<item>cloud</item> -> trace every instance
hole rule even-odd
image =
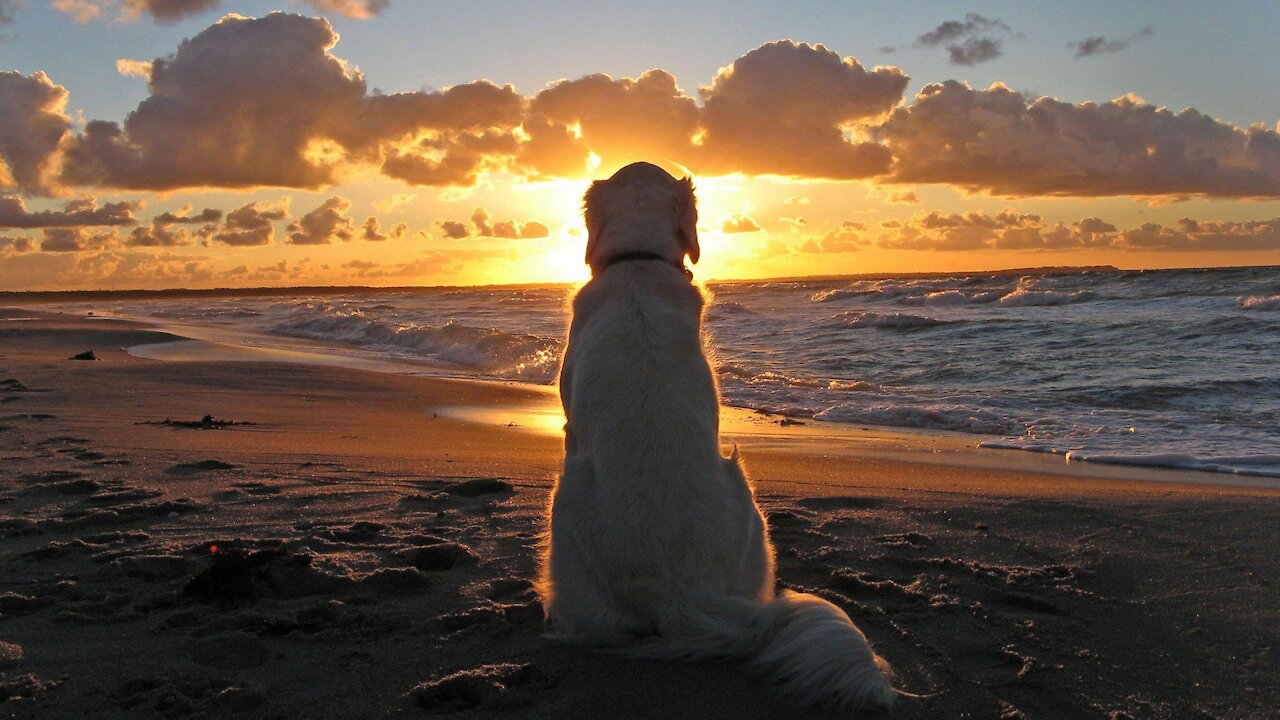
[[[104,249],[115,245],[118,240],[114,230],[110,231],[91,231],[81,227],[56,227],[43,230],[44,237],[41,243],[41,251],[48,253],[58,253],[81,252]]]
[[[136,77],[144,79],[149,79],[152,71],[152,63],[148,61],[144,61],[126,58],[121,58],[116,60],[116,68],[118,73],[125,77]]]
[[[324,12],[340,14],[351,18],[366,19],[381,14],[389,5],[389,0],[304,0],[318,12]]]
[[[126,13],[135,17],[144,12],[160,23],[172,23],[189,16],[212,10],[219,4],[220,0],[124,0],[123,4]]]
[[[71,124],[66,112],[67,90],[52,82],[44,72],[37,72],[27,77],[17,72],[0,72],[0,188],[17,189],[27,192],[47,194],[52,188],[50,174],[53,156],[63,138],[70,130]]]
[[[670,73],[655,68],[638,77],[615,79],[603,74],[590,75],[574,80],[563,80],[538,93],[531,102],[530,111],[536,124],[542,118],[554,124],[549,128],[539,127],[530,133],[534,140],[557,144],[559,155],[543,149],[544,155],[534,167],[553,174],[566,167],[579,171],[584,170],[588,149],[600,158],[602,168],[612,169],[642,158],[692,164],[695,148],[691,139],[698,130],[699,111],[693,98],[683,93]],[[525,162],[531,162],[529,155],[539,152],[534,148],[527,152]],[[552,137],[553,128],[561,131]],[[539,164],[551,164],[551,169]]]
[[[1134,42],[1144,37],[1154,35],[1154,30],[1149,27],[1144,27],[1140,31],[1122,39],[1108,38],[1104,36],[1092,36],[1067,44],[1067,48],[1074,50],[1074,57],[1078,59],[1103,54],[1120,52],[1126,49]]]
[[[13,14],[18,6],[22,4],[24,0],[0,0],[0,26],[4,26],[12,24],[15,20]]]
[[[1199,252],[1209,251],[1213,252],[1263,250],[1273,251],[1280,250],[1280,218],[1268,220],[1239,222],[1198,221],[1184,217],[1175,227],[1162,226],[1149,223],[1121,232],[1114,244],[1121,249],[1150,251]]]
[[[464,239],[470,237],[470,229],[467,224],[461,222],[451,221],[441,221],[437,223],[443,237],[454,239]]]
[[[534,221],[519,223],[515,221],[503,221],[490,224],[490,214],[482,208],[477,208],[473,213],[470,219],[477,237],[486,237],[504,239],[535,239],[549,237],[549,229],[542,223]],[[446,230],[446,234],[449,238],[457,236]]]
[[[1003,39],[1013,35],[1011,28],[1001,20],[988,18],[976,13],[968,13],[962,22],[953,20],[944,22],[931,31],[919,36],[914,44],[918,47],[925,48],[947,47],[951,64],[969,66],[995,59],[1003,53]]]
[[[703,101],[699,156],[694,169],[711,175],[735,172],[833,179],[856,179],[880,174],[890,169],[891,155],[882,145],[845,138],[845,129],[881,117],[899,103],[909,78],[895,67],[878,67],[868,72],[855,58],[845,58],[821,45],[779,41],[760,46],[719,71],[710,85],[699,88]]]
[[[1148,223],[1132,228],[1123,229],[1096,217],[1086,217],[1071,223],[1044,224],[1040,216],[1005,210],[994,215],[978,212],[958,214],[927,213],[903,222],[892,221],[881,224],[885,231],[879,238],[878,246],[888,249],[936,251],[999,250],[1038,251],[1064,251],[1087,250],[1190,252],[1276,251],[1280,248],[1280,218],[1255,221],[1200,221],[1184,218],[1172,226]]]
[[[134,212],[140,205],[136,202],[114,202],[99,207],[95,197],[88,197],[68,202],[63,211],[51,211],[29,212],[20,196],[0,196],[0,228],[26,228],[88,226],[113,226],[138,224]]]
[[[374,208],[381,212],[389,212],[395,208],[412,202],[417,199],[418,194],[395,194],[388,198],[373,203]]]
[[[738,58],[698,91],[702,105],[681,90],[672,74],[656,68],[633,79],[594,75],[554,83],[531,98],[484,80],[435,91],[371,94],[357,69],[331,52],[338,38],[326,20],[274,13],[258,20],[229,15],[150,64],[149,94],[122,123],[95,120],[73,134],[65,111],[66,91],[43,75],[0,74],[0,185],[31,193],[83,188],[154,190],[278,187],[321,189],[371,169],[414,186],[475,188],[486,174],[504,172],[536,179],[601,173],[642,156],[705,176],[740,173],[838,181],[871,178],[880,183],[948,183],[964,190],[1009,196],[1145,196],[1280,197],[1280,133],[1261,126],[1238,128],[1188,109],[1176,114],[1129,96],[1107,103],[1071,103],[1022,95],[1000,84],[979,91],[954,81],[927,85],[909,106],[900,105],[908,77],[893,66],[870,69],[825,47],[784,40],[768,43]],[[921,42],[959,42],[975,33],[1009,33],[1001,22],[976,15],[926,32]]]
[[[53,8],[71,16],[76,22],[84,23],[113,14],[115,19],[128,22],[136,21],[144,15],[162,24],[174,23],[187,17],[213,10],[219,5],[220,0],[54,0],[50,3]]]
[[[329,51],[338,40],[327,20],[272,12],[261,20],[230,15],[181,44],[173,55],[153,61],[149,85],[151,93],[121,124],[97,120],[88,123],[83,133],[66,144],[63,180],[70,184],[158,190],[194,187],[247,188],[269,186],[315,189],[335,183],[353,166],[380,164],[386,175],[419,184],[471,184],[492,157],[505,158],[516,152],[514,130],[521,122],[525,100],[512,89],[481,81],[434,92],[367,95],[363,76]]]
[[[321,205],[292,222],[287,229],[288,233],[287,242],[300,245],[311,245],[328,244],[334,240],[349,241],[354,237],[355,232],[349,213],[352,204],[344,197],[335,195],[324,201]]]
[[[337,159],[312,154],[313,143],[337,133],[337,126],[350,123],[347,113],[363,111],[364,85],[362,77],[352,74],[342,62],[325,52],[337,39],[326,21],[273,13],[259,20],[229,16],[182,43],[175,55],[153,61],[149,86],[152,93],[127,117],[123,128],[112,122],[92,121],[67,148],[64,175],[68,183],[142,189],[165,189],[202,186],[223,187],[283,186],[313,188],[333,182]]]
[[[162,24],[171,24],[186,18],[215,10],[221,5],[221,0],[53,0],[50,4],[53,8],[71,16],[76,22],[85,23],[101,18],[111,17],[118,21],[135,22],[145,15]],[[318,12],[337,14],[352,18],[365,19],[381,14],[390,4],[390,0],[302,0]],[[7,0],[0,0],[0,25],[4,23]]]
[[[829,232],[821,240],[809,240],[798,249],[802,252],[827,254],[855,252],[863,250],[871,243],[860,234],[867,229],[864,224],[852,221],[843,221],[841,225]]]
[[[495,224],[495,233],[497,237],[518,237],[522,239],[539,239],[549,237],[550,233],[549,227],[539,221],[529,221],[520,225],[513,221]],[[509,235],[497,234],[506,232],[512,233]]]
[[[161,222],[157,217],[151,225],[134,228],[124,240],[124,245],[132,247],[173,247],[189,245],[193,243],[196,238],[207,239],[215,232],[216,226],[208,225],[193,233],[182,227],[175,228],[173,224]]]
[[[287,201],[283,200],[277,203],[251,202],[227,213],[225,223],[212,236],[213,240],[230,246],[257,246],[270,244],[274,237],[274,222],[287,217]]]
[[[37,248],[35,239],[27,236],[0,236],[0,255],[9,254],[19,254],[32,252]]]
[[[78,253],[71,251],[34,253],[0,257],[0,289],[10,290],[43,288],[59,290],[108,287],[127,288],[153,286],[158,282],[171,287],[207,283],[215,277],[205,258],[181,254],[112,248],[100,252]]]
[[[760,226],[751,218],[741,215],[734,215],[722,221],[721,231],[726,234],[745,233],[757,232],[761,230]]]
[[[990,249],[1005,231],[1039,227],[1041,217],[1007,210],[994,215],[978,212],[944,214],[936,211],[915,217],[908,221],[898,224],[879,237],[878,246],[887,249],[912,250],[943,250],[952,251]]]
[[[476,208],[468,223],[453,221],[441,221],[436,224],[442,237],[453,239],[463,239],[471,237],[506,239],[537,239],[549,237],[551,230],[542,222],[530,221],[522,223],[511,220],[492,223],[490,213],[482,208]]]
[[[474,186],[481,171],[500,168],[505,164],[504,159],[514,154],[518,147],[518,141],[508,128],[475,132],[462,132],[440,136],[433,135],[390,150],[381,168],[384,175],[416,185],[445,186]]]
[[[196,224],[213,223],[222,219],[223,213],[220,209],[206,208],[196,215],[189,215],[193,207],[186,203],[176,212],[166,212],[153,217],[153,223],[166,225],[173,224]]]
[[[967,190],[1009,196],[1155,196],[1272,197],[1280,195],[1280,134],[1257,125],[1243,130],[1190,109],[1175,114],[1129,95],[1107,103],[1070,104],[1047,96],[1033,100],[998,83],[983,91],[955,81],[924,86],[913,105],[897,109],[876,133],[898,159],[891,182],[948,183]]]
[[[383,241],[391,239],[400,239],[406,235],[408,230],[407,224],[403,223],[399,223],[393,226],[388,233],[382,233],[380,224],[376,217],[369,216],[363,223],[360,235],[361,238],[368,241]]]
[[[894,192],[889,197],[889,202],[896,204],[918,204],[921,202],[914,191],[907,191],[903,192]]]
[[[51,0],[50,7],[69,15],[78,23],[88,23],[101,15],[103,7],[107,0]]]

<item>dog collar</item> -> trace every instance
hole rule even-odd
[[[673,266],[677,269],[685,276],[687,280],[692,281],[693,275],[691,270],[679,262],[673,262],[661,255],[653,252],[641,251],[634,251],[615,255],[606,260],[600,268],[600,272],[602,272],[612,265],[623,262],[642,260],[658,260]]]

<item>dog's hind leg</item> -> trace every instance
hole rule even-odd
[[[736,527],[741,528],[744,535],[740,544],[741,552],[737,575],[729,593],[762,602],[773,600],[775,576],[773,549],[768,537],[767,527],[755,501],[750,486],[735,450],[732,456],[721,459],[723,475],[737,497]]]
[[[590,462],[582,458],[568,457],[552,500],[550,541],[540,588],[548,632],[566,640],[596,644],[617,644],[649,630],[606,595],[599,582],[602,577],[599,558],[593,556],[593,527],[598,518],[592,507],[595,490],[594,472]]]

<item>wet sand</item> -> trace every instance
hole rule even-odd
[[[521,385],[435,379],[252,355],[216,356],[184,344],[185,361],[135,357],[123,348],[183,340],[122,321],[45,317],[9,310],[0,326],[0,714],[16,717],[358,718],[452,713],[459,717],[566,718],[788,718],[825,716],[790,704],[732,662],[674,663],[639,661],[557,644],[540,636],[540,608],[531,591],[542,515],[560,458],[553,391]],[[1280,543],[1280,488],[1262,479],[1066,462],[1060,458],[975,448],[970,436],[825,426],[778,426],[778,419],[731,410],[725,414],[725,442],[738,442],[772,526],[782,584],[820,594],[845,608],[897,671],[900,687],[928,697],[902,702],[895,718],[1273,718],[1280,703],[1280,593],[1275,574]],[[98,361],[67,359],[92,348]]]

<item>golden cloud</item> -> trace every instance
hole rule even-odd
[[[899,108],[876,133],[898,159],[890,181],[952,184],[971,191],[1010,196],[1206,195],[1220,197],[1280,197],[1280,135],[1257,125],[1243,130],[1190,109],[1175,113],[1128,96],[1106,103],[1071,104],[1047,97],[1032,99],[997,83],[985,91],[954,81],[925,86],[910,106]]]
[[[325,19],[273,13],[259,19],[229,15],[149,65],[149,94],[122,124],[96,119],[75,135],[65,113],[66,91],[41,74],[0,73],[0,185],[29,193],[52,192],[58,185],[145,190],[278,187],[321,189],[369,167],[414,186],[473,187],[486,173],[502,171],[532,177],[585,177],[643,157],[703,175],[746,174],[829,180],[871,179],[883,183],[939,183],[995,195],[1280,197],[1280,133],[1260,126],[1242,129],[1191,110],[1174,113],[1129,96],[1107,103],[1072,103],[1023,95],[998,84],[982,91],[954,81],[927,85],[908,106],[900,104],[909,77],[896,67],[868,68],[823,46],[780,40],[756,48],[720,70],[693,98],[664,69],[621,80],[598,74],[554,83],[530,98],[484,79],[439,91],[369,94],[364,76],[331,52],[339,38]],[[890,200],[910,203],[915,195],[902,191]],[[375,9],[374,2],[328,4]]]

